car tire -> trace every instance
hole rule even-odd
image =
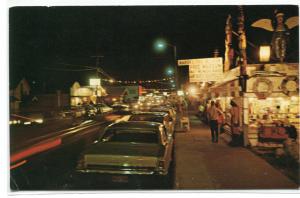
[[[161,189],[170,189],[172,186],[171,175],[169,171],[168,174],[163,176],[159,176],[158,180],[159,186],[158,188]]]

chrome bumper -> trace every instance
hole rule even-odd
[[[84,173],[93,173],[110,174],[118,174],[135,175],[151,175],[155,174],[155,171],[153,170],[109,170],[93,169],[78,169],[77,172]]]

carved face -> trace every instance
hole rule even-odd
[[[283,24],[283,19],[284,21],[283,16],[284,15],[277,15],[276,17],[278,25],[279,24]]]

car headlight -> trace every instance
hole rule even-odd
[[[39,123],[43,123],[43,119],[36,119],[35,122]]]

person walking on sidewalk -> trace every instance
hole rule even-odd
[[[207,111],[207,115],[209,122],[211,132],[212,142],[218,142],[218,114],[220,110],[216,108],[215,103],[214,101],[211,101],[211,104],[208,110]]]
[[[223,132],[220,130],[222,130],[225,118],[225,115],[224,114],[221,106],[219,100],[217,100],[215,104],[216,107],[218,111],[218,120],[217,118],[218,125],[218,131],[219,133]]]
[[[229,144],[232,146],[238,146],[242,145],[242,140],[240,128],[240,111],[238,106],[236,102],[237,101],[231,100],[230,105],[233,107],[230,109],[231,119],[231,126],[232,136],[232,140]]]

